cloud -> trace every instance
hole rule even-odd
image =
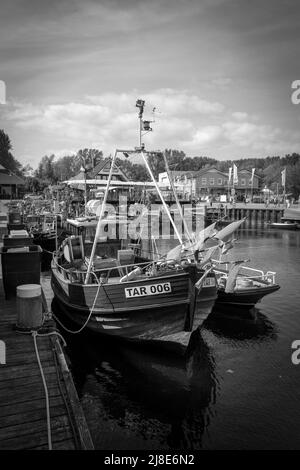
[[[209,143],[214,142],[219,139],[222,135],[222,130],[221,126],[205,126],[195,132],[191,144],[193,147],[205,145]]]
[[[12,102],[6,111],[5,118],[19,128],[25,130],[34,130],[38,133],[43,133],[49,137],[54,136],[59,142],[64,141],[64,147],[69,148],[70,142],[81,147],[89,146],[93,143],[106,151],[111,152],[116,146],[137,144],[138,131],[137,110],[135,105],[137,96],[144,98],[147,104],[143,118],[153,120],[152,108],[157,108],[154,141],[160,145],[168,146],[171,140],[176,146],[181,141],[186,140],[186,136],[192,138],[195,128],[195,122],[205,116],[218,116],[224,109],[223,105],[217,102],[210,102],[188,92],[169,89],[162,89],[151,93],[139,95],[136,91],[126,94],[108,93],[97,96],[87,96],[83,102],[73,102],[62,104],[36,105],[30,103]]]
[[[247,119],[248,115],[246,112],[233,112],[232,115],[233,118],[239,121]]]
[[[300,133],[295,133],[285,132],[280,129],[267,124],[257,124],[253,122],[245,121],[241,122],[231,121],[227,121],[222,125],[224,138],[238,148],[250,149],[257,154],[259,152],[263,156],[267,154],[271,154],[275,155],[287,153],[295,151],[299,152],[300,144]]]
[[[99,148],[106,154],[112,153],[117,148],[132,148],[138,144],[138,111],[135,105],[137,97],[146,101],[144,119],[149,119],[154,132],[143,136],[146,148],[152,149],[177,148],[184,151],[191,157],[205,150],[206,154],[221,158],[228,158],[233,154],[240,157],[241,152],[261,156],[280,152],[287,153],[299,149],[300,136],[298,132],[283,132],[280,128],[259,122],[258,118],[242,111],[227,110],[222,103],[206,100],[196,94],[185,90],[159,89],[149,93],[140,93],[136,90],[126,93],[105,93],[96,96],[88,95],[80,102],[75,102],[41,105],[36,105],[31,103],[11,102],[5,108],[4,119],[23,132],[35,133],[37,139],[47,143],[47,148],[41,149],[41,156],[46,153],[54,153],[60,156],[84,148]],[[157,112],[151,114],[154,107]]]

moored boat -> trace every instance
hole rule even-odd
[[[66,315],[81,327],[86,324],[86,328],[102,334],[117,336],[129,339],[143,340],[168,339],[172,340],[171,336],[185,331],[189,332],[200,326],[212,309],[216,298],[216,285],[214,273],[208,273],[205,282],[205,286],[194,299],[190,272],[184,269],[180,264],[149,261],[137,263],[137,258],[130,265],[122,265],[114,258],[98,258],[87,284],[84,280],[86,275],[86,264],[78,268],[71,266],[62,254],[58,259],[55,255],[52,265],[52,286],[56,299],[63,304]],[[200,279],[204,272],[195,268],[194,273],[195,279]],[[122,250],[119,250],[119,261],[122,256]]]
[[[265,273],[262,271],[248,266],[244,266],[239,262],[232,262],[220,263],[216,260],[214,271],[216,275],[219,288],[218,291],[218,297],[216,301],[216,306],[231,306],[246,309],[251,309],[264,297],[278,290],[280,287],[275,280],[276,273],[269,271]]]
[[[211,266],[202,267],[194,260],[180,260],[167,254],[154,260],[147,257],[142,257],[122,239],[112,243],[104,229],[109,226],[108,221],[109,217],[105,215],[107,197],[111,182],[114,163],[119,152],[127,157],[131,154],[139,154],[142,158],[182,248],[184,243],[161,193],[148,162],[148,154],[140,141],[140,146],[132,150],[117,150],[112,158],[104,197],[97,215],[97,222],[91,250],[86,251],[86,240],[83,234],[67,238],[53,257],[52,266],[52,286],[55,298],[62,304],[65,314],[79,326],[72,333],[78,333],[85,328],[103,335],[117,336],[131,340],[162,340],[181,343],[187,346],[191,333],[200,326],[213,308],[217,295],[216,278]],[[138,100],[140,111],[140,124],[142,129],[143,102]],[[117,226],[125,221],[116,219]]]
[[[272,229],[276,229],[293,230],[297,230],[298,228],[298,224],[295,222],[290,222],[287,221],[283,222],[277,222],[269,223],[267,226]]]

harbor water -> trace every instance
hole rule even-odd
[[[200,335],[193,336],[187,359],[182,358],[180,351],[148,346],[136,345],[115,341],[104,341],[87,333],[67,336],[68,348],[73,376],[96,449],[117,450],[252,449],[300,449],[300,367],[292,363],[292,342],[300,338],[300,231],[241,230],[236,246],[229,254],[236,259],[251,259],[251,266],[266,271],[276,271],[280,290],[266,297],[258,304],[253,318],[243,318],[229,310],[223,312],[215,310],[204,323]],[[170,248],[177,242],[173,241],[168,243]]]

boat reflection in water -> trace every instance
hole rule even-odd
[[[276,340],[277,336],[276,326],[271,320],[258,309],[255,307],[250,310],[240,309],[238,307],[227,309],[219,306],[214,308],[212,312],[208,317],[203,324],[203,328],[213,333],[217,336],[228,338],[235,340],[256,340],[261,341],[269,339],[270,340]]]
[[[173,345],[172,350],[165,348],[166,343],[150,342],[131,343],[120,338],[100,338],[87,331],[79,335],[65,335],[72,365],[72,371],[77,390],[84,408],[96,449],[196,449],[202,447],[202,437],[211,419],[211,406],[215,403],[217,383],[214,371],[215,365],[210,349],[203,340],[199,330],[193,333],[185,356],[181,355],[180,345]],[[58,303],[54,300],[52,306],[54,313],[59,316]]]

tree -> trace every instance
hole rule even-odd
[[[53,155],[47,156],[47,155],[43,157],[38,166],[38,168],[36,172],[36,176],[40,179],[49,183],[51,183],[55,182],[54,168],[54,164],[53,162],[55,158],[55,154],[51,154]]]
[[[78,162],[75,161],[75,157],[74,155],[72,156],[66,156],[62,157],[55,162],[54,161],[53,168],[54,178],[56,182],[66,180],[74,176],[79,171],[80,167],[78,169]]]
[[[289,166],[288,168],[287,166],[287,177],[286,175],[287,183],[287,191],[292,193],[294,197],[298,198],[300,194],[300,166],[299,157],[298,160],[293,167]]]
[[[146,168],[144,165],[133,163],[130,160],[117,158],[116,163],[125,174],[129,180],[136,181],[149,181],[150,177]]]
[[[0,164],[7,169],[12,171],[13,172],[20,173],[21,166],[22,166],[13,156],[11,152],[12,148],[12,145],[9,136],[4,132],[5,131],[0,129]]]
[[[85,148],[78,151],[76,156],[75,159],[76,165],[79,166],[78,171],[79,171],[81,166],[83,165],[85,167],[89,169],[93,169],[97,164],[104,160],[103,156],[103,152],[97,149],[89,149]]]

